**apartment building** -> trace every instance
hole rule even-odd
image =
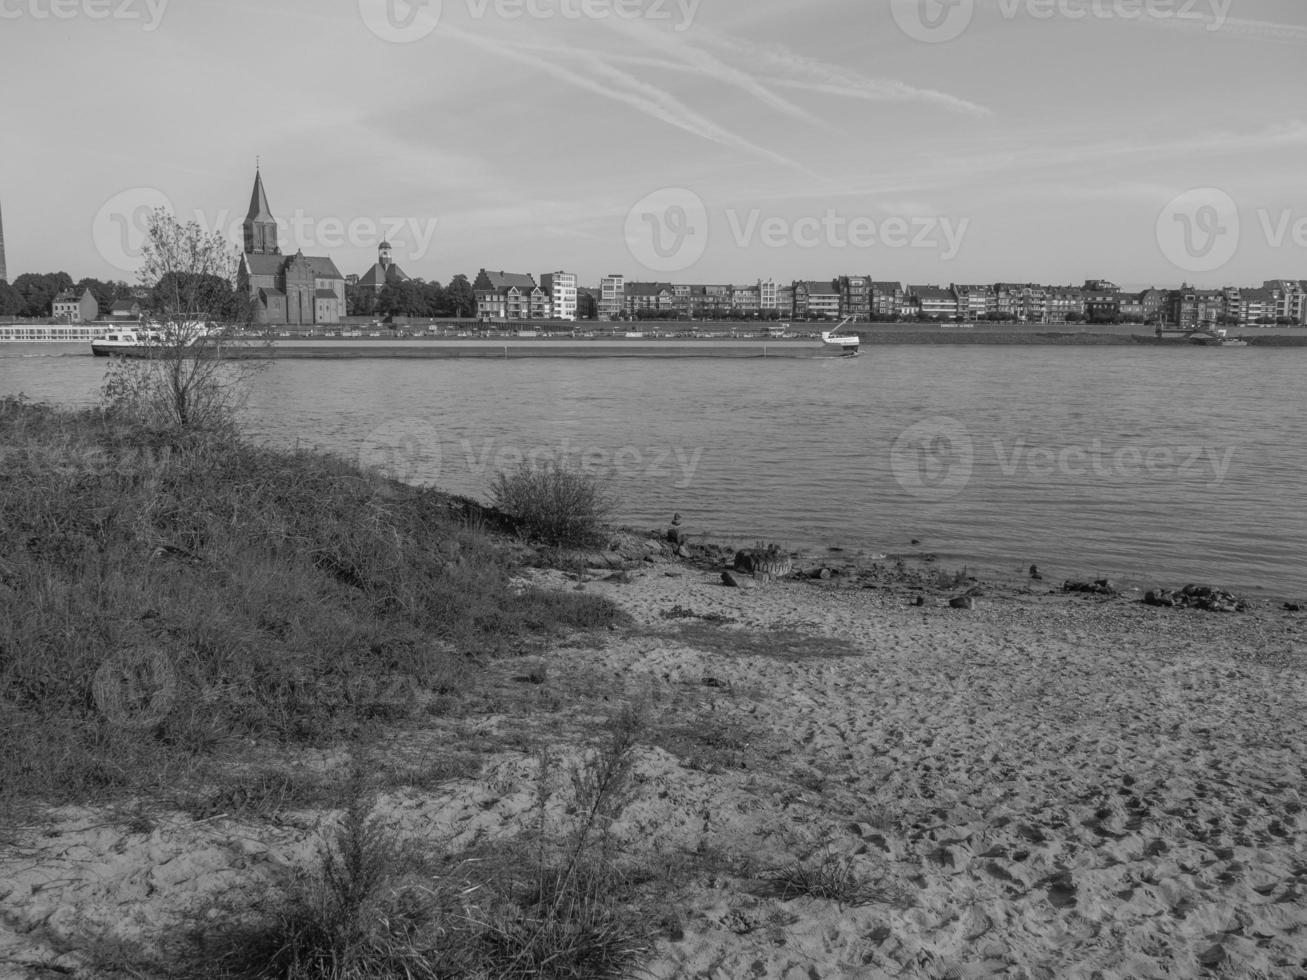
[[[838,280],[840,303],[839,313],[841,317],[852,317],[856,321],[868,321],[872,310],[871,293],[872,279],[868,276],[841,276]]]
[[[1298,324],[1307,323],[1307,280],[1297,280],[1277,279],[1264,281],[1263,288],[1272,290],[1275,296],[1275,316],[1278,321],[1287,321]]]
[[[1046,321],[1047,313],[1047,289],[1039,284],[1031,283],[996,283],[994,287],[995,303],[995,311],[1007,319],[1017,322],[1042,323]]]
[[[912,315],[942,320],[952,319],[959,314],[957,297],[953,291],[936,285],[908,285],[906,292],[906,304]]]
[[[732,311],[738,314],[746,316],[757,316],[761,310],[761,296],[759,284],[732,287],[731,301]]]
[[[625,280],[622,274],[611,274],[601,279],[599,288],[598,305],[598,319],[611,321],[618,319],[622,316],[625,306]]]
[[[656,313],[673,313],[676,309],[676,298],[673,286],[669,283],[647,282],[627,282],[624,288],[625,298],[624,309],[628,314],[638,317]]]
[[[1085,317],[1085,306],[1084,291],[1076,287],[1054,287],[1047,290],[1047,308],[1043,322],[1054,324],[1072,322]]]
[[[880,318],[898,317],[904,305],[905,294],[902,284],[898,282],[880,281],[871,281],[870,286],[870,311],[873,316]]]
[[[831,282],[809,281],[795,281],[793,285],[793,299],[794,316],[798,318],[821,319],[838,319],[841,307],[841,295],[837,286]]]
[[[501,319],[514,320],[537,319],[550,319],[552,310],[548,294],[538,286],[531,275],[503,272],[491,272],[481,269],[472,285],[477,303],[477,317],[482,320]]]
[[[1088,322],[1099,324],[1111,324],[1120,322],[1123,317],[1122,310],[1122,295],[1118,289],[1087,289],[1083,291],[1084,315]]]
[[[578,284],[576,275],[561,271],[541,274],[540,285],[550,299],[553,318],[558,320],[575,321],[578,315]]]
[[[777,308],[779,315],[783,318],[792,318],[794,315],[794,289],[793,284],[779,284],[777,287]]]
[[[994,287],[990,285],[951,284],[950,288],[955,296],[957,315],[972,320],[984,319],[990,313],[998,312],[997,296]]]

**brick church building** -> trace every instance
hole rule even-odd
[[[269,207],[260,173],[257,169],[249,211],[244,223],[244,248],[238,272],[238,285],[249,292],[255,301],[255,323],[271,325],[307,326],[343,323],[346,315],[345,279],[329,257],[305,256],[301,250],[289,257],[282,254],[278,242],[277,222]]]

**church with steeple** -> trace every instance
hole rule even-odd
[[[365,273],[358,279],[358,286],[372,289],[375,293],[379,293],[388,285],[401,283],[410,279],[398,265],[393,262],[392,255],[392,247],[388,241],[383,241],[380,245],[378,251],[378,261]]]
[[[310,326],[342,323],[346,315],[345,279],[329,257],[305,256],[300,249],[292,256],[283,255],[278,240],[278,225],[269,207],[260,172],[257,168],[249,211],[243,225],[243,252],[238,272],[238,285],[253,297],[255,305],[255,322],[266,325]]]

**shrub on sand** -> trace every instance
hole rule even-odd
[[[514,518],[520,531],[530,538],[549,545],[579,547],[592,545],[601,540],[602,523],[611,514],[614,504],[608,487],[603,479],[578,467],[555,460],[545,463],[524,462],[514,470],[498,473],[491,487],[491,498],[494,505]]]

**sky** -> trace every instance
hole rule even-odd
[[[369,269],[384,238],[408,275],[447,282],[455,273],[571,271],[586,285],[614,272],[632,280],[735,284],[858,275],[917,284],[1028,281],[1063,284],[1101,277],[1129,287],[1256,285],[1269,278],[1307,279],[1307,3],[1294,0],[616,0],[0,0],[0,71],[7,91],[0,186],[9,274],[55,271],[134,282],[143,216],[156,205],[238,240],[257,162],[287,251],[330,256],[344,275]]]

